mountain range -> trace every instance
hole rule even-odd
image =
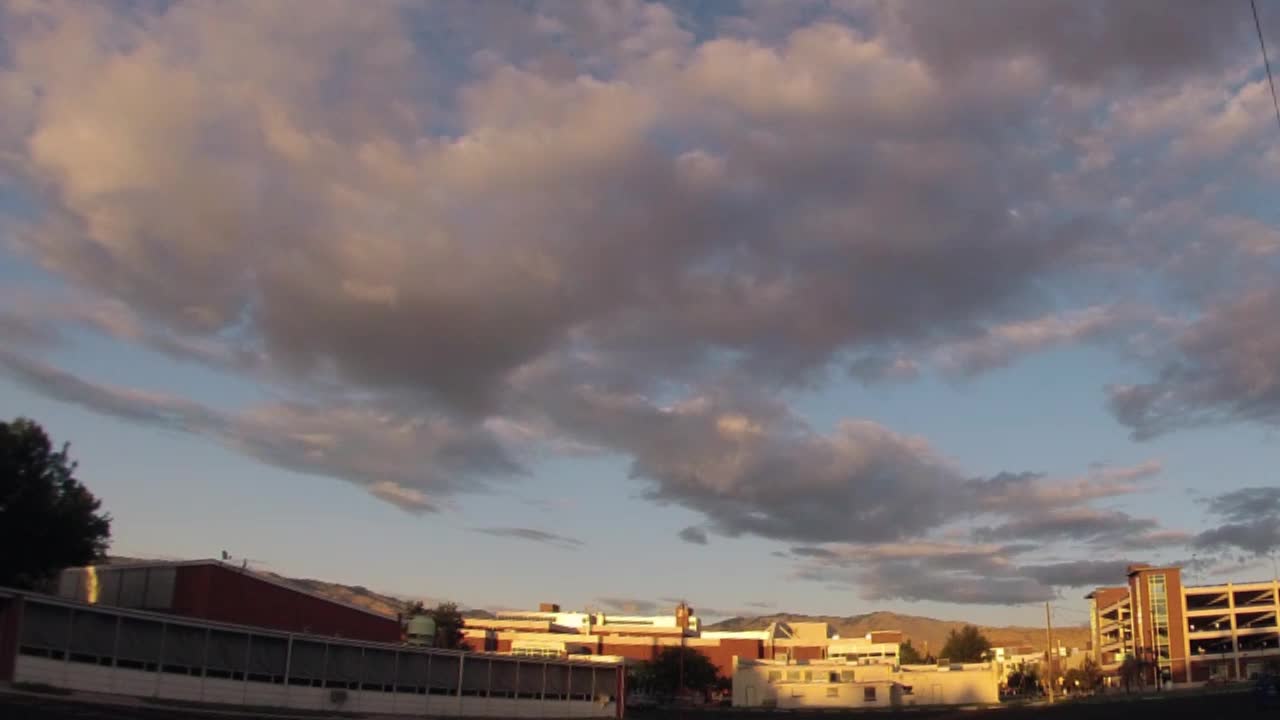
[[[943,646],[949,633],[971,623],[953,620],[943,620],[884,611],[870,613],[848,616],[809,615],[782,613],[768,615],[730,618],[704,626],[704,630],[739,631],[764,629],[771,623],[826,622],[842,637],[861,637],[873,630],[900,630],[919,651],[937,653]],[[1045,627],[1005,626],[979,626],[993,647],[1030,646],[1042,651],[1046,644]],[[1084,648],[1089,638],[1089,628],[1085,626],[1066,626],[1053,629],[1054,644],[1066,647]]]
[[[968,624],[962,621],[936,619],[884,611],[857,615],[837,616],[779,613],[766,615],[734,617],[703,625],[705,630],[737,631],[766,629],[771,623],[826,622],[842,637],[860,637],[873,630],[900,630],[921,653],[931,651],[935,654],[942,648],[950,631]],[[393,617],[405,608],[408,599],[377,592],[358,585],[349,585],[310,578],[294,578],[250,566],[249,570],[278,582],[327,598],[364,608],[373,612]],[[994,646],[1032,646],[1040,651],[1045,647],[1045,631],[1044,627],[994,626],[978,626]],[[1090,634],[1087,626],[1067,626],[1054,628],[1054,643],[1067,647],[1084,648]],[[463,609],[464,617],[493,618],[492,613],[481,609]],[[140,562],[134,558],[112,557],[110,563]],[[422,599],[430,607],[429,599]]]

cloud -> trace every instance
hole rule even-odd
[[[840,556],[835,551],[821,547],[800,546],[791,548],[791,555],[802,557],[808,557],[832,560],[836,559]]]
[[[574,538],[536,529],[520,527],[491,527],[476,529],[476,532],[496,537],[513,538],[568,549],[578,549],[586,544],[582,541]]]
[[[655,601],[616,597],[599,597],[595,600],[607,610],[622,613],[637,615],[651,615],[657,613],[660,605]]]
[[[1124,512],[1083,507],[1077,507],[1059,510],[1051,510],[1018,517],[1012,521],[995,526],[978,528],[975,532],[976,538],[986,541],[1002,541],[1025,540],[1044,542],[1070,540],[1074,541],[1105,542],[1158,528],[1157,521],[1147,518],[1136,518]]]
[[[1273,320],[1280,311],[1280,289],[1268,288],[1213,306],[1177,338],[1177,353],[1160,370],[1157,378],[1147,383],[1113,386],[1108,389],[1110,409],[1118,420],[1131,428],[1136,439],[1147,439],[1179,429],[1232,422],[1251,421],[1273,426],[1280,424],[1280,328]]]
[[[1229,523],[1202,532],[1195,536],[1192,543],[1193,547],[1206,550],[1227,550],[1234,548],[1260,555],[1267,555],[1280,546],[1280,517],[1271,516],[1247,522]]]
[[[1221,525],[1201,532],[1193,538],[1191,545],[1200,550],[1228,552],[1233,549],[1246,551],[1258,555],[1268,555],[1280,547],[1280,488],[1266,486],[1241,488],[1214,496],[1205,501],[1209,514],[1223,521]]]
[[[971,481],[972,488],[978,498],[977,502],[982,509],[990,511],[1027,513],[1057,507],[1075,506],[1094,500],[1136,493],[1145,488],[1141,483],[1158,475],[1163,469],[1162,462],[1152,459],[1133,466],[1096,468],[1086,476],[1061,480],[1054,480],[1037,473],[1000,473],[990,478]]]
[[[1135,85],[1174,84],[1196,74],[1209,74],[1240,55],[1249,38],[1247,18],[1190,0],[1127,3],[1120,6],[1098,0],[1050,0],[1029,5],[1015,0],[981,0],[962,13],[934,4],[891,6],[890,32],[910,45],[933,68],[956,75],[1003,62],[1030,60],[1045,68],[1058,81],[1088,86],[1117,81]],[[1079,52],[1082,45],[1091,48],[1089,53]]]
[[[823,389],[833,368],[864,382],[915,380],[929,367],[959,379],[1008,365],[1026,354],[1089,342],[1128,348],[1173,337],[1176,353],[1151,382],[1112,388],[1112,411],[1140,437],[1208,422],[1276,419],[1276,292],[1231,293],[1186,329],[1137,304],[1147,286],[1164,289],[1194,243],[1161,228],[1208,229],[1256,266],[1274,243],[1257,221],[1175,184],[1204,174],[1142,163],[1152,147],[1179,163],[1225,163],[1256,148],[1260,98],[1247,22],[1199,3],[980,2],[959,12],[943,2],[761,9],[715,18],[660,4],[340,3],[168,3],[135,7],[13,2],[0,11],[6,39],[0,73],[0,164],[30,202],[4,225],[17,251],[67,285],[68,302],[21,307],[0,318],[0,332],[38,353],[88,327],[129,344],[259,381],[278,401],[230,413],[187,399],[83,380],[5,345],[0,368],[40,393],[130,421],[202,434],[276,467],[345,480],[411,512],[432,512],[457,493],[484,492],[521,478],[537,452],[622,456],[652,502],[676,504],[702,516],[681,538],[755,535],[818,550],[832,543],[916,548],[975,523],[1003,545],[1136,535],[1153,544],[1174,540],[1167,529],[1090,503],[1143,490],[1157,464],[1057,479],[1019,470],[978,480],[926,440],[857,414],[817,428],[789,404],[795,388]],[[1044,594],[1036,578],[1006,578],[984,590],[976,584],[1017,552],[951,554],[959,596],[1023,598]],[[883,592],[916,598],[945,590],[945,577],[910,582],[905,571],[932,559],[886,555],[873,566]],[[1198,270],[1174,288],[1198,298],[1225,285]],[[1177,237],[1177,252],[1139,237]],[[1222,98],[1221,78],[1240,79]]]
[[[1120,559],[1097,559],[1037,562],[1032,557],[1040,548],[1039,544],[1007,544],[931,541],[909,543],[870,545],[836,545],[819,548],[794,548],[792,554],[805,560],[793,572],[795,579],[843,585],[854,588],[866,600],[934,601],[967,604],[1017,605],[1053,599],[1062,589],[1114,583],[1117,577],[1122,577],[1129,561]]]
[[[1017,571],[1046,584],[1069,587],[1093,587],[1114,584],[1126,576],[1127,568],[1134,561],[1126,560],[1081,560],[1041,565],[1022,566]]]
[[[1093,306],[1085,308],[991,326],[975,337],[948,342],[935,349],[932,354],[934,364],[949,375],[971,376],[1009,365],[1021,356],[1059,346],[1080,344],[1087,341],[1095,341],[1133,332],[1134,326],[1145,321],[1150,323],[1150,314],[1133,307]]]
[[[1206,504],[1209,511],[1230,521],[1243,522],[1273,515],[1280,515],[1280,487],[1266,486],[1242,488],[1217,495],[1208,499]]]
[[[708,545],[708,537],[706,531],[696,526],[691,526],[683,529],[678,533],[678,537],[682,540],[688,543],[700,545]]]
[[[188,400],[167,395],[93,383],[36,360],[0,348],[0,371],[27,387],[58,400],[124,420],[166,429],[201,434],[276,467],[342,479],[364,488],[380,498],[415,513],[436,510],[436,504],[428,496],[485,490],[489,481],[523,471],[484,428],[469,428],[443,418],[409,418],[357,405],[322,407],[280,403],[256,406],[237,414],[225,413]]]

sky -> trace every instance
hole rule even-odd
[[[0,416],[34,418],[79,461],[80,477],[114,517],[112,553],[153,558],[212,558],[224,550],[261,568],[482,608],[561,606],[654,613],[686,599],[705,617],[783,611],[842,615],[884,610],[997,624],[1038,624],[1048,601],[1059,624],[1081,623],[1089,588],[1122,583],[1128,562],[1181,563],[1190,582],[1269,577],[1280,546],[1280,202],[1280,132],[1248,3],[1057,0],[678,2],[330,2],[326,0],[81,2],[0,1]],[[1280,1],[1259,1],[1263,35],[1280,50]]]

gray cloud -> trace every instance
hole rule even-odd
[[[154,427],[204,435],[262,461],[282,468],[342,479],[364,488],[378,497],[415,513],[437,510],[433,496],[486,489],[488,481],[523,471],[486,428],[461,425],[442,418],[404,417],[357,405],[321,407],[280,403],[255,407],[237,415],[226,414],[189,400],[90,382],[54,367],[5,350],[0,350],[0,372],[44,395],[106,415]]]
[[[77,404],[106,415],[130,421],[153,425],[168,429],[195,432],[226,432],[230,429],[227,420],[212,410],[193,402],[177,398],[131,390],[110,388],[92,383],[48,365],[5,349],[0,349],[0,371],[25,387],[60,401]]]
[[[976,481],[923,440],[856,418],[819,432],[786,406],[787,389],[820,386],[834,367],[865,381],[911,378],[929,364],[960,377],[1004,365],[1027,352],[1129,333],[1128,305],[1077,305],[1089,296],[1045,289],[1136,262],[1116,254],[1117,220],[1163,209],[1169,189],[1129,183],[1132,174],[1091,175],[1124,148],[1072,122],[1174,133],[1151,117],[1206,117],[1206,112],[1159,112],[1169,99],[1145,94],[1116,107],[1089,92],[1100,84],[1177,86],[1254,52],[1230,12],[1155,4],[989,3],[957,12],[944,4],[862,5],[850,27],[831,9],[746,14],[723,37],[694,36],[680,11],[630,1],[582,11],[582,4],[388,3],[253,4],[181,3],[115,14],[113,6],[7,5],[0,22],[14,28],[0,72],[0,164],[34,192],[38,212],[13,234],[19,249],[109,312],[62,315],[58,324],[85,326],[182,359],[259,377],[288,400],[230,415],[184,400],[94,384],[13,354],[0,356],[5,372],[43,393],[120,418],[205,434],[275,466],[347,480],[412,512],[430,512],[456,493],[485,490],[524,471],[513,443],[621,454],[653,500],[701,513],[710,531],[807,543],[904,543],[975,515],[990,515],[990,537],[1047,541],[1100,537],[1123,528],[1157,538],[1151,522],[1090,509],[1093,500],[1134,491],[1144,476],[1059,479],[1019,473]],[[1274,414],[1270,345],[1245,346],[1196,326],[1182,343],[1184,357],[1154,383],[1112,392],[1116,415],[1139,431],[1178,426],[1210,414],[1267,419]],[[1186,135],[1184,156],[1246,146],[1250,122],[1213,124],[1211,136]],[[907,587],[892,559],[886,587],[917,596],[942,584]],[[952,557],[970,569],[960,586],[996,567],[978,555]],[[1272,337],[1263,307],[1242,331],[1252,340]],[[1001,587],[1007,597],[1031,597],[1042,589],[1021,579]],[[1106,195],[1123,186],[1133,209]],[[15,320],[7,332],[40,339]],[[1223,231],[1256,235],[1239,221]]]
[[[902,600],[907,601],[940,600],[961,604],[989,604],[1012,605],[1043,601],[1056,596],[1051,586],[1029,577],[1006,577],[985,575],[959,571],[936,570],[923,573],[918,564],[904,561],[890,561],[877,564],[852,576],[850,580],[862,589],[864,597],[873,600]]]
[[[893,31],[940,72],[956,74],[980,70],[990,65],[1026,58],[1037,61],[1054,80],[1090,85],[1117,81],[1140,85],[1177,82],[1191,75],[1210,73],[1255,50],[1248,45],[1250,19],[1245,9],[1220,7],[1193,1],[1111,3],[1100,0],[1048,0],[1031,4],[1010,0],[981,0],[968,4],[962,13],[941,4],[925,3],[891,4]]]
[[[1159,524],[1150,518],[1136,518],[1124,512],[1103,510],[1085,507],[1076,507],[1063,510],[1052,510],[1019,517],[1009,522],[994,526],[977,528],[974,537],[984,541],[1003,541],[1026,540],[1043,542],[1067,540],[1085,542],[1103,542],[1157,529]]]
[[[834,560],[840,557],[835,551],[821,547],[802,546],[791,548],[791,554],[798,557],[806,557],[830,560]]]
[[[678,533],[678,537],[685,542],[693,544],[704,545],[708,545],[708,537],[706,531],[696,526],[691,526],[683,529]]]
[[[1156,380],[1142,384],[1114,386],[1108,389],[1110,409],[1117,419],[1132,429],[1135,438],[1146,439],[1181,428],[1246,420],[1280,426],[1280,326],[1273,320],[1280,315],[1280,289],[1269,288],[1214,306],[1177,338],[1177,355],[1161,369]]]
[[[1270,486],[1243,488],[1231,491],[1209,498],[1206,502],[1208,511],[1230,521],[1241,522],[1274,515],[1280,515],[1280,487]]]
[[[1208,550],[1228,550],[1235,548],[1259,555],[1265,555],[1280,547],[1280,517],[1273,516],[1248,522],[1228,523],[1202,532],[1195,536],[1192,542],[1193,547]]]
[[[656,601],[630,598],[614,597],[598,597],[595,601],[607,610],[620,613],[643,615],[651,615],[657,613],[661,607]]]
[[[1126,568],[1134,561],[1126,560],[1081,560],[1041,565],[1031,565],[1018,567],[1018,572],[1048,585],[1071,587],[1079,587],[1111,585],[1121,581],[1126,575]]]
[[[511,538],[544,544],[569,549],[577,549],[585,545],[584,541],[554,533],[531,528],[517,527],[492,527],[475,529],[475,532],[496,537]]]
[[[1258,555],[1268,555],[1280,547],[1280,488],[1270,486],[1241,488],[1206,499],[1205,504],[1210,515],[1225,521],[1220,525],[1195,535],[1191,545],[1200,550],[1228,552],[1234,549],[1246,551]]]

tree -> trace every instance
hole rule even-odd
[[[975,662],[983,659],[992,646],[989,641],[976,626],[966,625],[959,630],[951,630],[940,656],[954,662]]]
[[[1145,688],[1152,669],[1154,665],[1151,661],[1130,654],[1123,660],[1118,671],[1126,692],[1130,691],[1132,687],[1137,686],[1139,690]]]
[[[716,667],[707,656],[692,647],[666,647],[652,660],[638,664],[632,673],[631,682],[636,689],[668,697],[676,695],[682,689],[706,693],[716,688],[720,678]]]
[[[70,459],[68,443],[57,451],[40,424],[23,417],[10,422],[0,422],[0,549],[0,585],[31,589],[46,586],[62,568],[89,564],[104,559],[109,544],[111,517],[100,511],[101,502],[74,477],[78,465]]]
[[[1007,684],[1009,689],[1020,694],[1025,694],[1037,692],[1040,686],[1039,669],[1038,665],[1021,663],[1008,675]]]
[[[925,657],[914,647],[909,639],[901,644],[899,650],[899,660],[901,664],[922,664],[926,662]]]
[[[464,625],[464,620],[455,603],[445,602],[426,612],[434,620],[436,628],[436,647],[450,649],[464,649],[462,629]]]

